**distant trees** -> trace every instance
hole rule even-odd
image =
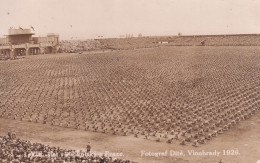
[[[125,34],[125,38],[132,38],[133,36],[133,34]]]

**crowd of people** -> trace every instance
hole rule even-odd
[[[203,144],[220,134],[230,129],[241,121],[249,118],[259,111],[260,101],[258,64],[254,53],[249,50],[240,52],[243,48],[233,53],[234,49],[224,48],[221,55],[213,55],[213,50],[206,48],[198,54],[194,52],[187,55],[185,50],[177,48],[168,47],[163,49],[143,49],[134,53],[127,51],[120,53],[115,51],[108,54],[78,55],[63,55],[34,58],[24,61],[12,63],[7,62],[0,65],[1,81],[2,79],[0,98],[1,103],[0,118],[5,118],[32,122],[96,132],[126,136],[128,135],[163,142],[189,144],[196,146]]]
[[[99,50],[105,47],[99,42],[100,41],[94,40],[88,39],[90,40],[64,40],[59,43],[60,47],[60,52],[68,52],[66,53],[73,52],[73,53],[75,52],[79,52],[93,50]]]
[[[131,161],[122,159],[113,158],[105,155],[106,154],[100,155],[96,155],[92,154],[90,150],[91,148],[88,143],[86,151],[78,150],[80,151],[74,150],[63,149],[59,147],[54,147],[46,145],[39,143],[33,143],[27,140],[23,140],[15,137],[15,131],[9,131],[7,136],[0,136],[0,163],[29,163],[33,162],[46,163],[79,163],[83,162],[88,163],[131,163]]]
[[[200,45],[207,46],[259,46],[259,36],[256,34],[249,35],[251,34],[247,35],[204,35],[206,36],[200,35],[181,36],[177,36],[145,37],[126,38],[100,39],[99,41],[108,48],[117,49],[128,49],[145,48],[159,46],[159,44],[165,45],[178,46],[202,46]],[[163,42],[164,44],[161,43]]]

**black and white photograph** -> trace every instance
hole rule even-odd
[[[260,163],[260,0],[0,0],[0,163]]]

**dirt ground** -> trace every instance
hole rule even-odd
[[[101,110],[107,106],[114,108],[123,108],[118,110],[121,114],[113,115],[127,126],[129,117],[124,112],[135,110],[132,106],[146,108],[147,101],[154,101],[158,108],[153,108],[159,112],[163,104],[166,109],[164,113],[168,115],[167,108],[172,101],[167,97],[172,96],[176,105],[188,107],[201,104],[207,106],[219,107],[220,103],[232,107],[235,102],[239,101],[243,107],[251,105],[252,99],[259,99],[260,73],[260,47],[161,47],[155,48],[132,50],[99,52],[79,54],[64,54],[31,56],[12,61],[0,62],[0,112],[3,116],[0,120],[0,135],[6,135],[9,128],[15,129],[18,137],[36,142],[74,149],[85,149],[86,144],[90,141],[92,145],[92,151],[116,153],[123,153],[123,158],[141,162],[177,162],[206,163],[222,161],[224,163],[253,163],[260,159],[260,116],[259,111],[249,119],[240,122],[229,130],[198,147],[194,147],[189,144],[184,146],[180,145],[180,141],[176,140],[171,144],[166,143],[166,138],[161,142],[156,142],[152,136],[148,141],[142,136],[136,139],[131,133],[127,136],[114,135],[110,132],[105,134],[100,132],[84,131],[84,128],[74,129],[75,120],[85,118],[81,113],[86,113],[78,108],[87,105],[93,113],[94,117],[98,119]],[[219,152],[219,156],[196,155],[190,154],[192,150],[196,152]],[[49,115],[47,124],[42,123],[44,115]],[[152,154],[163,153],[167,156],[148,156]],[[72,127],[66,128],[64,123],[71,122]],[[157,117],[147,116],[146,111],[143,119]],[[34,122],[39,117],[39,123]],[[30,115],[33,120],[29,123]],[[13,120],[17,113],[18,118]],[[106,120],[110,118],[101,116]],[[52,120],[54,125],[49,125]],[[191,99],[195,103],[189,103]]]
[[[0,119],[0,135],[7,135],[8,128],[15,129],[18,137],[22,139],[29,140],[33,142],[38,142],[54,146],[59,146],[68,149],[72,149],[85,150],[87,142],[91,142],[92,147],[92,151],[103,152],[108,151],[111,153],[118,153],[122,152],[124,156],[118,158],[123,158],[146,163],[152,162],[156,163],[162,162],[191,163],[217,163],[222,159],[222,163],[254,163],[260,159],[260,114],[256,114],[252,119],[244,121],[229,131],[219,136],[212,141],[202,146],[197,147],[189,146],[182,146],[176,142],[170,144],[163,142],[157,142],[149,140],[136,138],[129,136],[118,136],[73,129],[46,125],[7,119]],[[220,152],[220,156],[203,156],[189,155],[188,150],[203,151],[208,152],[217,150],[216,151]],[[153,152],[163,152],[168,151],[167,156],[142,156],[142,150]],[[238,150],[239,154],[237,155],[228,155],[224,155],[223,150]],[[185,155],[176,156],[181,150]],[[174,151],[171,156],[170,150]]]

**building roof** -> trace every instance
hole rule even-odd
[[[4,36],[9,36],[22,35],[34,35],[36,33],[27,33],[23,34],[12,34],[6,35]]]
[[[30,32],[32,31],[29,29],[24,29],[21,28],[17,29],[9,29],[9,34],[5,36],[23,35],[33,35],[35,34]]]

